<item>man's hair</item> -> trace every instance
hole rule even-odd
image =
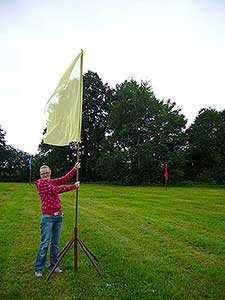
[[[47,169],[51,170],[49,166],[47,165],[43,165],[40,167],[40,171],[45,168],[49,168]]]

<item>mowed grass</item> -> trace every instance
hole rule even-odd
[[[171,187],[167,190],[160,187],[128,187],[94,184],[82,184],[79,193],[79,237],[95,254],[99,259],[99,265],[105,277],[102,281],[79,247],[79,262],[78,273],[73,270],[73,252],[71,248],[59,266],[63,269],[63,274],[55,274],[46,283],[47,270],[44,274],[44,279],[34,277],[33,266],[39,245],[40,233],[40,201],[34,185],[14,183],[0,183],[0,231],[1,243],[0,256],[1,266],[0,270],[1,292],[0,299],[27,299],[64,300],[79,299],[90,300],[101,299],[106,300],[110,299],[123,300],[141,299],[145,300],[156,299],[166,300],[179,299],[186,299],[195,300],[206,299],[225,300],[225,188],[195,187]],[[61,194],[64,214],[64,220],[61,241],[61,248],[72,238],[74,227],[75,201],[75,193],[73,192]]]

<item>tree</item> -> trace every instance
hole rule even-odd
[[[5,137],[6,134],[0,126],[0,180],[3,181],[28,181],[29,179],[28,159],[29,155],[26,153],[9,145],[6,144]]]
[[[6,133],[4,131],[1,127],[0,125],[0,165],[1,173],[2,173],[6,160],[7,156],[7,152],[6,145],[5,137]]]
[[[182,155],[185,142],[185,136],[184,132],[186,121],[184,117],[176,107],[175,103],[171,103],[170,100],[166,101],[161,101],[157,100],[148,82],[144,82],[138,83],[134,80],[130,80],[116,86],[115,100],[113,103],[110,116],[106,150],[101,157],[99,167],[105,175],[104,179],[108,178],[112,179],[116,177],[120,180],[130,183],[157,183],[163,180],[163,168],[165,161],[170,161],[170,170],[178,168],[172,163],[178,160],[180,161],[185,159]],[[182,177],[178,171],[176,176],[171,178],[175,181]],[[106,172],[109,167],[110,173]]]
[[[188,143],[189,141],[188,157],[190,164],[188,175],[190,179],[208,183],[225,183],[225,159],[224,161],[225,153],[225,111],[219,112],[214,109],[210,108],[204,108],[199,111],[198,115],[193,123],[188,130]]]
[[[82,153],[82,167],[81,172],[83,180],[95,180],[99,178],[99,174],[96,172],[96,165],[103,148],[108,120],[110,108],[113,100],[113,91],[108,84],[104,84],[98,75],[92,71],[88,71],[84,76],[84,90],[83,109],[82,132],[82,141],[81,145]]]

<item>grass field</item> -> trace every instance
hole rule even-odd
[[[206,299],[225,300],[225,188],[195,187],[170,187],[167,191],[159,187],[128,187],[94,184],[82,184],[79,193],[79,236],[100,260],[99,265],[105,276],[104,281],[99,277],[84,254],[79,250],[79,265],[78,272],[74,272],[73,265],[73,253],[72,248],[67,254],[60,265],[63,270],[63,274],[55,274],[48,282],[44,280],[48,274],[46,270],[43,279],[34,277],[33,266],[39,245],[40,201],[34,186],[29,184],[9,183],[0,183],[0,236],[1,240],[0,253],[1,266],[0,270],[1,292],[0,299],[70,300],[75,299],[94,300],[100,299],[133,300],[140,299],[147,300],[154,299],[168,300],[183,299],[197,300]],[[74,192],[61,194],[64,216],[63,229],[61,239],[62,247],[73,237],[75,196]]]

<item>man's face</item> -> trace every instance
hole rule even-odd
[[[46,167],[47,168],[41,168],[40,173],[41,178],[44,180],[49,180],[51,176],[51,172],[50,168]]]

